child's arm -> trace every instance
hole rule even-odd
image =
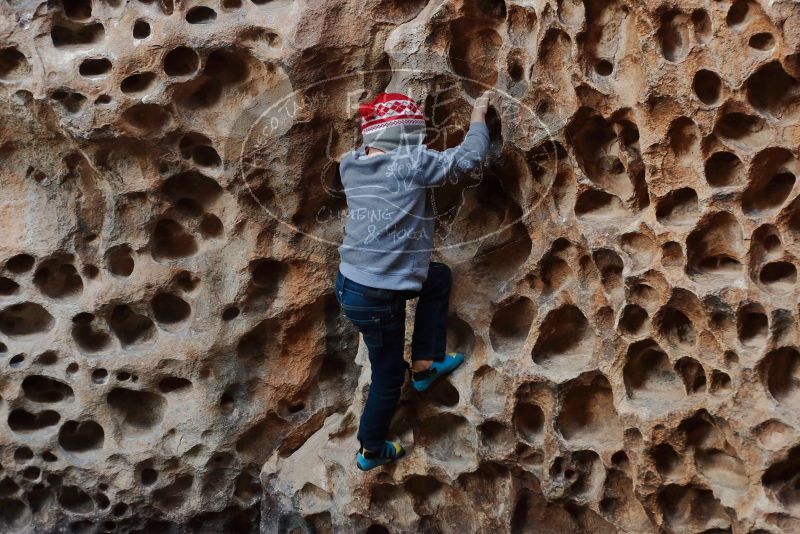
[[[458,173],[471,171],[481,162],[488,152],[490,138],[488,129],[485,123],[485,116],[488,108],[490,91],[486,91],[476,100],[471,114],[469,131],[460,145],[443,151],[425,150],[424,155],[421,159],[416,177],[421,186],[435,186],[442,185],[449,176],[454,184],[458,181]]]

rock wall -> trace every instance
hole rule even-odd
[[[800,4],[784,1],[457,0],[403,1],[203,0],[5,0],[0,9],[0,532],[654,532],[775,533],[800,531],[800,345],[796,281],[800,234],[800,55]],[[405,390],[393,430],[409,448],[409,457],[391,468],[361,474],[354,467],[355,431],[368,382],[369,365],[356,333],[341,317],[330,289],[345,213],[336,160],[358,142],[355,103],[385,89],[405,91],[424,104],[430,124],[429,146],[445,148],[461,141],[473,99],[487,85],[498,89],[489,118],[493,149],[482,171],[431,196],[438,217],[437,256],[455,270],[448,344],[469,354],[463,369],[422,396]]]

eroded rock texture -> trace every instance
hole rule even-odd
[[[800,135],[800,6],[790,1],[621,2],[616,0],[270,1],[5,0],[0,6],[0,267],[0,531],[96,532],[452,532],[795,532],[800,530],[800,362],[796,281],[800,212],[798,146]],[[434,148],[453,146],[463,136],[472,100],[487,84],[501,91],[490,116],[492,157],[466,187],[446,187],[431,198],[440,216],[437,255],[456,271],[449,344],[469,354],[464,369],[423,396],[405,393],[394,428],[411,455],[394,467],[363,474],[354,469],[355,429],[368,382],[368,360],[330,292],[345,206],[336,170],[336,157],[358,143],[354,103],[387,88],[405,91],[425,104]]]

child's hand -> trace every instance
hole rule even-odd
[[[487,89],[481,96],[476,99],[471,116],[470,122],[484,122],[486,114],[488,109],[489,103],[489,98],[492,91]]]

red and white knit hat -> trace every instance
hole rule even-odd
[[[361,124],[361,130],[364,140],[364,145],[371,146],[387,151],[393,150],[403,142],[417,144],[421,142],[425,131],[425,118],[418,104],[408,96],[398,93],[380,93],[372,101],[360,104],[359,111],[362,119]]]

